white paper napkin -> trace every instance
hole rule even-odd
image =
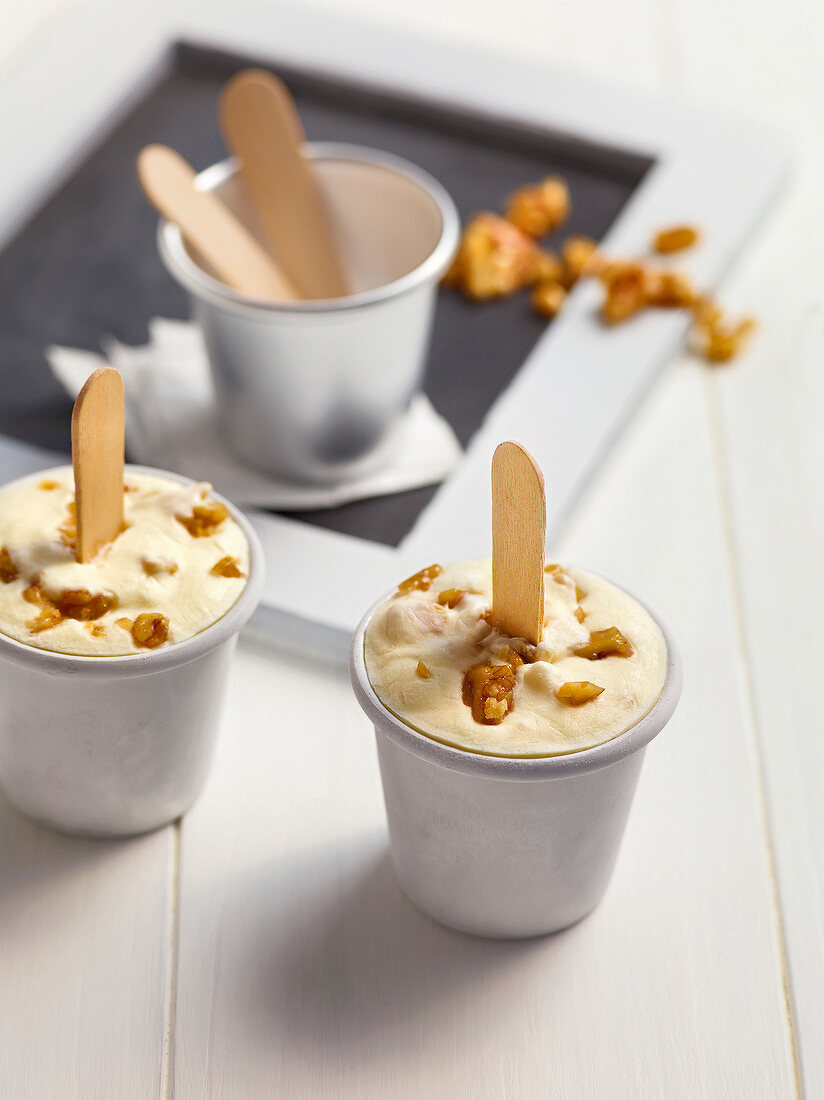
[[[292,510],[326,509],[357,500],[394,493],[440,482],[449,474],[461,456],[461,447],[450,425],[438,414],[423,393],[414,398],[408,412],[382,445],[386,460],[380,469],[357,480],[330,487],[303,486],[277,480],[243,465],[226,447],[215,425],[212,387],[201,331],[192,323],[156,318],[149,323],[150,342],[142,347],[129,347],[112,338],[101,339],[104,356],[84,350],[53,346],[45,352],[53,373],[74,398],[90,373],[107,361],[123,374],[126,398],[126,443],[131,457],[140,464],[165,468],[192,478],[211,482],[219,492],[241,505]]]

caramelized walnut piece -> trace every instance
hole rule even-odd
[[[116,619],[114,624],[129,632],[131,632],[133,624],[133,620],[125,617],[123,617]]]
[[[435,578],[440,575],[443,570],[439,564],[435,563],[428,566],[402,581],[398,586],[397,594],[407,594],[415,590],[424,591],[429,589]]]
[[[465,590],[454,588],[443,590],[439,595],[436,602],[440,605],[453,609],[461,600],[466,593]]]
[[[457,287],[473,300],[479,301],[511,295],[537,278],[541,263],[541,254],[533,239],[506,220],[492,213],[484,212],[473,217],[465,228],[455,259],[443,279],[444,285]]]
[[[0,582],[7,584],[12,582],[17,579],[18,575],[17,569],[7,549],[3,546],[0,550]]]
[[[432,677],[431,671],[421,659],[417,662],[416,672],[419,678],[428,679]]]
[[[176,518],[187,530],[192,537],[199,538],[211,536],[229,516],[228,510],[222,503],[215,501],[209,501],[202,504],[193,505],[192,515],[188,516],[177,514]]]
[[[563,283],[565,267],[562,261],[555,253],[542,250],[537,250],[533,266],[533,276],[535,282],[552,282]]]
[[[96,620],[117,606],[117,599],[114,595],[94,594],[87,589],[67,589],[54,596],[46,597],[57,609],[63,617],[81,621]]]
[[[564,266],[564,274],[562,282],[567,289],[571,288],[579,279],[585,276],[598,274],[602,266],[602,262],[597,253],[597,242],[591,238],[584,236],[574,236],[565,240],[561,248],[561,253]]]
[[[640,263],[633,261],[613,261],[606,266],[600,276],[602,282],[606,289],[606,295],[601,308],[601,314],[604,321],[610,324],[622,323],[647,304],[647,278],[645,269]]]
[[[646,275],[645,295],[647,304],[660,308],[693,308],[699,296],[691,281],[685,274],[673,271],[659,271],[647,270]]]
[[[575,608],[574,613],[575,617],[579,623],[583,623],[586,614],[580,605]]]
[[[553,280],[542,280],[535,285],[530,296],[531,307],[540,315],[548,319],[554,318],[561,310],[567,297],[567,291],[561,283]]]
[[[498,725],[513,708],[513,695],[516,679],[514,669],[508,664],[495,664],[487,662],[472,666],[464,674],[462,688],[462,700],[471,709],[474,720],[484,725]]]
[[[705,299],[700,299],[695,306],[696,320],[690,332],[690,347],[708,361],[717,363],[726,362],[735,357],[755,328],[755,319],[747,317],[736,324],[725,322],[720,308]]]
[[[556,176],[545,178],[539,185],[521,187],[511,195],[506,206],[505,217],[520,230],[534,238],[542,237],[561,225],[568,217],[570,210],[570,199],[569,188],[564,180]]]
[[[153,649],[158,647],[167,641],[169,630],[169,619],[165,616],[158,613],[150,612],[138,615],[132,625],[131,630],[132,637],[136,645],[146,648]]]
[[[592,631],[588,642],[572,651],[574,655],[592,660],[599,660],[609,656],[631,657],[634,651],[629,641],[617,627],[611,627],[602,630]]]
[[[59,482],[51,479],[43,479],[38,485],[38,489],[45,491],[52,491],[56,490],[60,487]]]
[[[67,516],[58,528],[58,537],[60,542],[69,549],[76,550],[76,538],[77,534],[76,523],[76,504],[74,500],[70,500],[67,505]]]
[[[578,706],[597,698],[605,689],[587,681],[573,681],[562,684],[556,691],[556,696],[560,702],[570,706]]]
[[[86,622],[85,627],[93,637],[99,638],[101,637],[105,637],[106,633],[106,629],[102,624],[95,622]]]
[[[144,573],[149,576],[155,576],[161,574],[173,575],[177,572],[179,567],[176,563],[150,558],[143,558],[141,563]]]
[[[654,236],[652,242],[652,249],[661,254],[668,254],[688,248],[694,245],[699,240],[699,231],[693,227],[688,225],[678,225],[659,230]]]
[[[237,559],[230,556],[226,556],[214,564],[210,571],[211,575],[220,576],[226,578],[242,578],[244,576],[239,567]]]

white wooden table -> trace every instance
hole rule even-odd
[[[722,296],[731,306],[760,313],[762,332],[745,359],[714,372],[688,357],[673,363],[581,504],[556,554],[606,572],[659,608],[681,641],[687,671],[680,710],[648,757],[613,883],[601,908],[578,927],[540,942],[485,943],[436,927],[408,905],[390,874],[372,733],[354,704],[342,669],[316,666],[249,640],[241,647],[216,764],[204,796],[182,824],[124,844],[62,839],[27,822],[0,801],[0,1095],[11,1098],[472,1097],[779,1097],[824,1095],[824,729],[819,698],[824,660],[824,491],[817,437],[824,419],[824,217],[822,16],[801,0],[756,8],[745,0],[637,0],[630,4],[473,0],[389,6],[379,0],[336,0],[381,18],[455,36],[749,113],[779,125],[798,142],[797,174],[774,217],[754,240]],[[21,64],[60,3],[40,0],[0,10],[3,65]]]

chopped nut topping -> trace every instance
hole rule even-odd
[[[176,519],[184,526],[192,537],[199,538],[211,536],[229,516],[228,509],[222,504],[216,501],[212,501],[193,506],[192,516],[176,515]]]
[[[217,561],[210,571],[211,574],[228,578],[241,578],[245,576],[240,570],[237,559],[227,556]]]
[[[443,590],[438,596],[437,603],[452,609],[458,604],[466,593],[465,590],[454,588]]]
[[[59,482],[51,479],[43,479],[38,485],[38,489],[45,491],[54,491],[60,487]]]
[[[114,624],[129,632],[131,632],[133,624],[133,620],[125,617],[116,619]]]
[[[562,570],[562,566],[558,563],[546,563],[544,569],[545,573],[552,573],[552,574],[560,572]]]
[[[536,284],[531,293],[530,300],[533,309],[540,315],[550,319],[555,317],[564,305],[567,295],[567,291],[561,283],[553,280],[542,280]]]
[[[167,641],[169,630],[169,620],[166,616],[151,612],[138,615],[131,628],[132,637],[136,645],[151,649],[158,647]]]
[[[470,667],[463,676],[462,697],[464,703],[471,708],[473,718],[481,724],[498,725],[513,708],[513,695],[516,679],[514,669],[508,664],[481,663]]]
[[[576,607],[574,613],[576,618],[579,623],[583,623],[586,614],[580,605]]]
[[[105,627],[102,624],[94,622],[86,622],[85,627],[91,635],[98,638],[105,637],[106,633]]]
[[[0,550],[0,582],[7,584],[12,582],[17,579],[18,575],[17,569],[7,549],[3,546]]]
[[[432,673],[422,660],[419,660],[416,668],[417,676],[423,679],[428,679],[432,677]]]
[[[652,249],[661,254],[668,254],[688,248],[695,244],[699,238],[699,233],[694,227],[686,225],[680,225],[659,230],[654,236],[652,242]]]
[[[573,681],[564,683],[556,690],[556,696],[562,703],[572,706],[579,706],[598,697],[605,689],[587,681]]]
[[[162,574],[173,575],[177,572],[179,567],[176,563],[150,558],[142,558],[142,567],[145,574],[151,576]]]
[[[398,594],[406,594],[416,590],[423,591],[428,590],[433,582],[442,572],[442,567],[436,563],[423,569],[402,581],[398,586]]]
[[[542,265],[541,254],[533,239],[508,221],[492,213],[482,213],[475,216],[466,226],[453,264],[443,279],[444,285],[458,287],[469,297],[477,301],[508,296],[535,280]]]
[[[26,601],[39,606],[41,610],[37,618],[30,621],[26,624],[31,631],[37,633],[56,626],[66,618],[85,622],[99,618],[118,605],[116,597],[103,594],[93,594],[86,589],[67,589],[55,596],[50,596],[44,592],[39,583],[35,582],[24,590],[23,596]]]
[[[634,651],[629,641],[617,627],[611,627],[605,629],[591,632],[589,641],[573,651],[575,656],[583,657],[592,660],[598,660],[610,656],[631,657]]]
[[[570,200],[569,189],[565,181],[557,176],[545,178],[539,185],[521,187],[508,199],[505,218],[525,233],[535,238],[542,237],[559,226],[567,219],[570,209]]]

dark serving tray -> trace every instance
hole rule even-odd
[[[464,218],[481,209],[501,210],[507,195],[518,186],[556,172],[567,178],[573,195],[573,213],[559,236],[580,233],[602,238],[652,163],[649,159],[455,109],[441,103],[429,103],[252,58],[179,42],[169,50],[168,62],[153,84],[0,254],[0,361],[2,368],[0,432],[56,451],[67,451],[71,403],[49,371],[43,351],[52,343],[98,350],[101,334],[112,334],[125,343],[144,344],[150,317],[187,318],[188,298],[165,272],[155,249],[156,216],[137,187],[133,163],[140,148],[150,142],[168,143],[200,170],[227,155],[217,124],[216,103],[221,84],[237,69],[249,66],[270,66],[290,85],[309,139],[355,142],[400,154],[431,172],[450,192]],[[547,326],[530,309],[525,296],[479,306],[446,291],[439,298],[425,389],[465,445]],[[332,510],[292,513],[293,519],[395,546],[436,491],[434,487],[353,503]]]

